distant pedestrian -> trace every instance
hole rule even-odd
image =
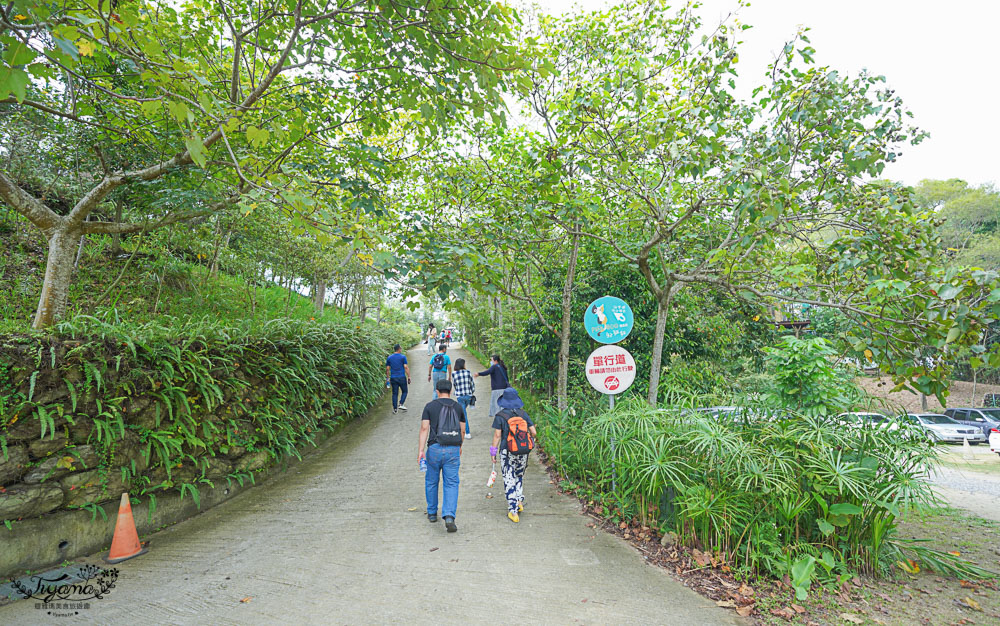
[[[436,333],[434,324],[430,324],[428,328],[426,342],[428,346],[427,351],[429,357],[433,356],[435,349],[437,335]]]
[[[493,418],[499,410],[498,401],[504,390],[510,386],[509,380],[506,366],[498,354],[491,357],[491,365],[487,370],[474,374],[477,376],[490,376],[491,384],[491,398],[489,412],[489,417]]]
[[[399,410],[406,411],[405,401],[408,394],[408,385],[411,381],[410,376],[410,372],[406,356],[401,353],[401,345],[395,344],[393,354],[389,355],[386,360],[387,376],[392,389],[391,393],[393,409],[393,414]],[[401,390],[401,395],[398,399],[397,405],[397,396]]]
[[[447,345],[443,343],[439,345],[439,351],[431,359],[428,371],[428,381],[432,382],[432,388],[434,389],[435,397],[437,397],[437,384],[439,380],[445,379],[450,380],[452,365],[450,357],[446,354],[447,350]]]
[[[449,380],[442,379],[437,382],[435,391],[439,396],[427,404],[423,410],[418,438],[418,463],[426,458],[425,492],[428,522],[437,522],[439,486],[443,481],[443,497],[441,512],[448,532],[456,532],[455,518],[457,509],[462,438],[461,423],[468,420],[461,405],[450,397],[452,386]]]
[[[475,392],[475,385],[472,373],[466,369],[466,363],[464,358],[458,358],[455,362],[454,371],[452,377],[453,388],[456,401],[461,405],[467,414],[470,403]],[[467,418],[465,426],[465,439],[471,439],[469,420]]]
[[[524,409],[524,404],[514,388],[506,388],[499,400],[500,409],[493,421],[494,436],[490,452],[493,462],[497,462],[499,456],[508,508],[508,517],[512,522],[519,523],[519,513],[524,510],[523,477],[527,465],[528,455],[533,448],[537,432],[532,420]]]

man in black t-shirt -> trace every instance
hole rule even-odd
[[[427,514],[429,522],[437,522],[439,483],[443,482],[443,500],[441,510],[448,532],[455,532],[457,528],[454,520],[457,508],[461,446],[461,431],[467,418],[463,407],[450,397],[452,388],[451,382],[445,378],[436,382],[437,398],[426,405],[423,411],[418,439],[418,462],[426,458],[425,492],[427,504]],[[445,445],[439,442],[440,429],[443,411],[456,413],[460,427],[456,445]]]

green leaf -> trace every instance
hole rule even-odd
[[[184,142],[187,149],[192,159],[199,167],[204,168],[207,162],[207,159],[204,150],[204,144],[202,139],[197,136],[192,137],[185,137]]]
[[[6,48],[3,53],[2,57],[10,66],[26,65],[32,61],[38,54],[23,42],[13,37],[6,36],[0,39]]]
[[[828,536],[836,529],[833,525],[824,519],[818,519],[817,523],[821,532],[822,532],[824,536]]]
[[[53,36],[53,40],[61,51],[76,61],[79,61],[79,55],[76,46],[70,41],[57,36]]]
[[[961,335],[962,331],[960,327],[955,326],[950,329],[945,341],[947,343],[951,343],[957,339]]]
[[[830,513],[836,515],[858,515],[863,512],[863,508],[851,503],[840,503],[830,506]]]
[[[949,285],[940,290],[939,297],[944,300],[949,300],[954,298],[962,292],[962,286]]]
[[[246,131],[246,138],[253,148],[259,148],[266,144],[269,138],[270,132],[266,129],[261,129],[254,126],[249,126]]]
[[[13,94],[19,102],[23,102],[26,96],[26,90],[30,80],[29,76],[24,70],[15,68],[6,67],[0,69],[0,99],[6,98],[9,94]]]
[[[167,107],[169,111],[178,123],[182,125],[186,121],[193,121],[193,117],[188,106],[183,102],[171,102],[167,102]]]

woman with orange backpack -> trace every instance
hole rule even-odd
[[[524,408],[524,404],[514,388],[508,386],[498,400],[500,410],[496,415],[493,422],[494,434],[490,452],[494,465],[499,454],[508,508],[508,518],[515,523],[519,522],[519,513],[523,511],[523,476],[527,465],[528,455],[533,448],[537,434],[535,426]]]

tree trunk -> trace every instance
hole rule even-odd
[[[648,394],[648,403],[655,408],[658,401],[658,388],[660,373],[662,366],[662,355],[664,342],[666,321],[670,303],[670,288],[668,288],[663,298],[659,299],[651,359]]]
[[[977,369],[973,369],[973,379],[972,384],[973,382],[971,393],[972,397],[970,401],[970,406],[977,406],[976,399],[977,376],[978,372]]]
[[[562,317],[560,331],[560,347],[558,357],[557,392],[557,406],[560,411],[568,410],[568,364],[570,353],[570,343],[572,324],[572,295],[574,283],[575,271],[578,257],[580,234],[573,234],[572,244],[562,296]],[[574,231],[578,231],[578,227],[574,227]]]
[[[116,258],[121,252],[121,235],[115,232],[112,236],[112,241],[111,254],[112,258]],[[115,223],[120,223],[122,216],[122,206],[121,202],[115,202]]]
[[[81,233],[77,230],[67,230],[61,228],[53,231],[48,240],[49,249],[44,280],[37,310],[33,323],[33,328],[42,329],[50,326],[65,312],[72,275],[76,249]]]
[[[83,252],[86,240],[86,234],[81,234],[79,238],[79,244],[75,256],[73,264],[73,270],[77,269]]]
[[[226,232],[225,236],[222,240],[217,239],[210,268],[209,275],[212,278],[217,278],[219,267],[219,259],[221,250],[228,247],[231,237],[232,229]]]
[[[324,309],[326,293],[326,279],[317,279],[314,285],[314,304],[315,312],[320,315],[323,313]]]

